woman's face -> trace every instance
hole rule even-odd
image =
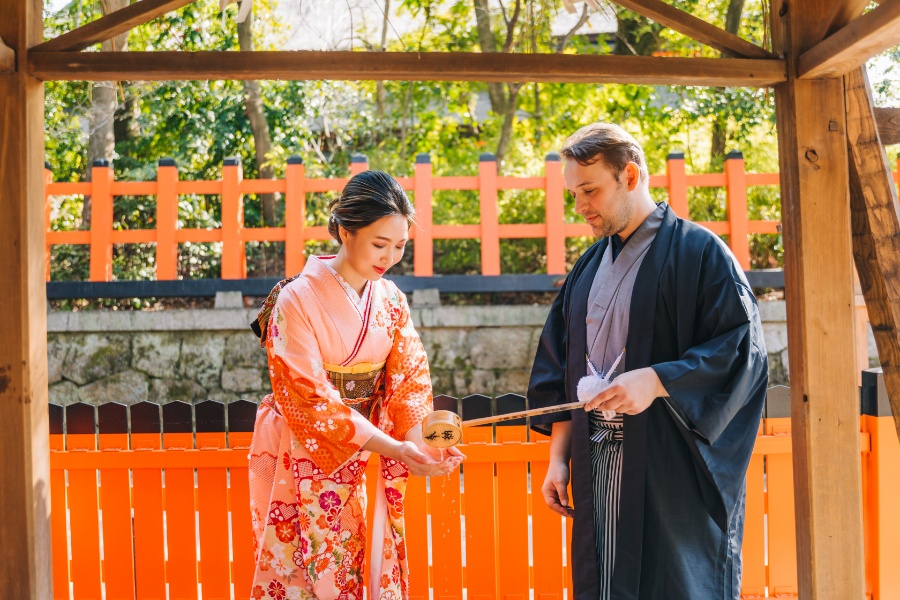
[[[391,215],[380,219],[368,226],[351,233],[342,228],[341,233],[343,245],[346,250],[346,263],[362,278],[373,281],[382,277],[386,271],[402,259],[409,236],[409,224],[405,216],[399,215]]]

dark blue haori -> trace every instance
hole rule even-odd
[[[624,371],[653,366],[670,397],[657,399],[642,414],[624,417],[623,456],[615,557],[610,593],[611,600],[736,600],[740,597],[741,559],[745,505],[745,477],[760,422],[768,379],[768,367],[757,303],[741,268],[723,242],[708,230],[679,218],[664,204],[663,222],[641,265],[633,290]],[[609,241],[605,238],[592,246],[575,265],[552,307],[539,344],[528,391],[529,407],[540,408],[577,400],[576,384],[586,373],[586,314],[589,291]],[[573,570],[574,600],[596,600],[599,596],[588,414],[578,410],[532,418],[532,428],[547,434],[553,422],[572,419],[572,481],[575,516],[570,558]]]

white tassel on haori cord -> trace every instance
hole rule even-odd
[[[611,377],[624,355],[625,349],[623,350],[605,375],[597,371],[587,356],[587,364],[591,374],[585,376],[580,379],[577,386],[577,392],[578,400],[583,403],[594,399],[611,384]],[[606,422],[612,420],[616,414],[616,410],[603,410],[601,413]]]

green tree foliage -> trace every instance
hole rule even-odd
[[[367,154],[371,166],[399,176],[412,175],[415,154],[430,153],[435,175],[476,175],[480,154],[497,151],[507,115],[477,108],[488,92],[488,84],[473,82],[383,82],[383,104],[376,82],[298,82],[262,81],[261,91],[274,148],[266,162],[282,177],[288,156],[303,156],[309,177],[346,176],[351,153]],[[546,154],[558,149],[565,137],[584,124],[599,120],[620,123],[644,144],[651,173],[664,172],[667,153],[684,150],[690,173],[709,169],[709,143],[712,123],[725,114],[731,149],[743,150],[749,171],[777,170],[773,100],[765,91],[744,89],[672,88],[662,86],[537,84],[525,83],[505,95],[516,105],[500,170],[505,175],[541,174]],[[115,154],[111,158],[117,180],[152,180],[159,158],[174,157],[182,179],[218,179],[225,156],[240,156],[246,178],[257,177],[253,139],[239,82],[121,82]],[[615,34],[552,36],[551,25],[563,9],[561,0],[523,0],[519,3],[488,1],[489,19],[500,51],[596,54],[621,53],[718,56],[717,52],[621,9]],[[421,25],[415,31],[387,37],[387,51],[481,51],[475,11],[481,0],[403,0],[394,18],[408,18]],[[46,86],[46,152],[56,180],[76,181],[84,179],[90,92],[87,83],[52,82]],[[130,32],[130,50],[238,50],[237,28],[230,13],[223,18],[214,2],[195,3]],[[435,243],[435,271],[445,273],[480,272],[478,240],[440,240]],[[478,222],[478,205],[476,192],[435,192],[434,222],[452,224]],[[505,240],[502,251],[503,272],[544,272],[546,267],[542,240]],[[535,191],[502,192],[499,197],[501,223],[543,222],[543,195]],[[181,277],[218,277],[218,249],[215,244],[185,244],[180,254]],[[262,50],[277,48],[289,34],[271,2],[256,0],[255,48]],[[178,214],[183,227],[217,227],[221,217],[217,197],[181,197]],[[99,16],[98,0],[82,0],[44,18],[48,38]],[[115,228],[153,227],[154,198],[116,198]],[[116,248],[115,276],[119,278],[153,277],[153,248]],[[86,279],[87,259],[85,248],[59,247],[54,250],[53,278]],[[248,248],[251,275],[280,275],[281,244],[261,244]],[[724,217],[724,191],[702,189],[690,199],[694,219]],[[80,218],[79,198],[56,198],[52,226],[57,229],[77,228]],[[674,4],[723,27],[728,1],[714,3],[680,0]],[[753,218],[778,218],[777,190],[750,190]],[[746,0],[741,36],[763,44],[764,32],[745,24],[762,22],[762,0]],[[781,264],[778,239],[754,240],[754,261],[761,267]],[[307,224],[323,225],[332,193],[311,196]],[[262,226],[260,201],[252,196],[245,199],[246,226]],[[570,240],[569,257],[574,260],[590,240]],[[276,225],[283,224],[283,204],[276,204]],[[326,249],[330,244],[310,244],[310,250]],[[373,52],[382,49],[379,41],[370,43]],[[578,220],[569,209],[567,219]]]

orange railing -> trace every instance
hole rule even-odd
[[[51,480],[54,598],[99,598],[104,587],[106,598],[166,598],[198,598],[198,583],[204,598],[248,598],[253,565],[246,457],[256,404],[244,401],[224,405],[208,401],[192,406],[177,401],[160,407],[153,404],[88,406],[51,407]],[[567,553],[572,524],[545,508],[538,491],[548,468],[548,439],[515,425],[467,429],[463,473],[440,479],[411,478],[405,506],[411,598],[462,598],[464,588],[469,598],[499,599],[515,597],[563,600],[564,589],[572,599]],[[790,423],[785,388],[772,389],[748,473],[742,597],[797,597]],[[861,417],[860,437],[864,478],[867,596],[875,600],[900,597],[900,575],[894,567],[898,554],[893,541],[900,537],[900,519],[893,508],[900,490],[900,447],[884,399],[881,412]],[[464,416],[491,414],[491,398],[471,395],[460,402]],[[525,398],[511,394],[495,399],[496,412],[505,413],[524,408]],[[439,396],[434,403],[441,408],[457,408],[456,399]],[[371,461],[368,482],[370,495],[376,478]],[[62,434],[65,411],[68,433]]]
[[[245,243],[257,241],[285,242],[285,274],[292,275],[303,269],[305,241],[330,239],[325,226],[307,226],[307,193],[341,191],[347,178],[307,178],[301,159],[294,157],[287,161],[285,179],[263,180],[244,179],[238,159],[226,160],[220,181],[181,181],[173,160],[160,160],[156,181],[114,181],[112,170],[106,161],[98,161],[93,168],[91,182],[53,182],[49,170],[46,174],[48,266],[50,246],[57,244],[90,244],[90,281],[111,281],[113,244],[156,243],[155,267],[157,280],[176,280],[179,242],[222,242],[221,278],[238,279],[246,277]],[[530,177],[499,176],[493,155],[482,155],[477,176],[433,177],[430,157],[426,154],[417,156],[414,176],[397,178],[404,189],[412,191],[419,225],[414,229],[414,275],[433,276],[433,240],[480,238],[482,275],[500,275],[500,239],[519,238],[545,238],[548,274],[566,273],[566,238],[592,235],[587,223],[566,223],[564,193],[559,156],[547,156],[544,176]],[[688,187],[723,187],[727,192],[727,220],[701,223],[717,234],[728,235],[730,246],[745,270],[750,268],[749,234],[777,234],[778,221],[748,220],[747,186],[779,185],[778,173],[746,173],[741,153],[729,154],[723,173],[687,175],[683,155],[673,154],[668,157],[666,174],[650,176],[650,187],[667,189],[670,203],[678,215],[688,215]],[[480,224],[452,225],[434,223],[432,207],[433,192],[443,190],[472,190],[480,192]],[[500,224],[498,212],[499,190],[543,190],[546,198],[544,224]],[[50,226],[50,197],[54,195],[90,195],[92,204],[91,230],[53,231]],[[187,194],[220,195],[222,222],[218,229],[178,228],[178,196]],[[113,230],[113,198],[124,195],[156,196],[155,229]],[[285,201],[285,227],[244,227],[243,194],[282,193]],[[365,157],[357,156],[350,166],[351,175],[369,168]]]

